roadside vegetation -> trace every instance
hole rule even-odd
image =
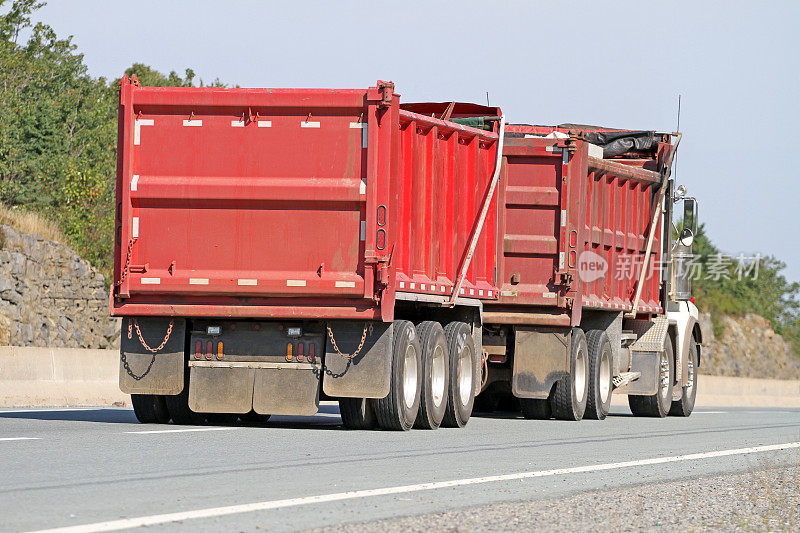
[[[49,239],[67,243],[103,273],[109,281],[112,267],[118,90],[119,79],[94,78],[89,74],[83,56],[69,38],[60,38],[49,25],[32,22],[32,14],[45,3],[34,0],[0,0],[0,164],[0,222]],[[696,239],[695,252],[699,254],[704,277],[693,283],[699,308],[715,316],[721,313],[733,315],[758,314],[768,319],[776,331],[784,336],[800,355],[800,287],[783,276],[784,264],[774,257],[761,258],[757,276],[739,276],[736,260],[722,266],[715,259],[720,253],[702,229]],[[124,72],[129,76],[135,74],[144,86],[203,86],[190,68],[182,76],[174,72],[163,74],[142,63],[135,63]],[[713,261],[718,275],[705,277]],[[210,86],[224,86],[217,79]]]

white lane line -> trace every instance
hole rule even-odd
[[[4,438],[0,438],[0,441],[16,441],[35,440],[41,440],[41,438],[27,437],[8,437]]]
[[[135,431],[123,432],[127,434],[150,434],[173,433],[201,432],[208,431],[220,431],[240,429],[239,427],[234,427],[220,426],[218,427],[211,427],[189,428],[178,429],[162,430],[151,430]]]
[[[107,409],[119,409],[115,407],[88,407],[86,408],[46,408],[24,409],[0,410],[0,415],[7,413],[27,413],[50,412],[58,412],[81,411],[85,411]]]
[[[57,532],[86,533],[111,531],[162,524],[193,519],[207,518],[304,505],[356,499],[378,496],[408,493],[471,485],[560,475],[592,472],[694,460],[800,448],[800,441],[780,444],[743,448],[622,462],[601,464],[559,469],[525,472],[438,482],[345,492],[211,508],[94,523],[43,530],[34,533]]]
[[[730,412],[728,411],[693,411],[692,415],[693,414],[725,414]]]

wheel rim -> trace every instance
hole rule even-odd
[[[604,352],[601,357],[599,373],[600,384],[599,388],[601,401],[604,405],[609,397],[610,392],[611,372],[608,354]]]
[[[442,403],[445,395],[446,361],[445,353],[441,345],[437,345],[434,351],[432,359],[431,393],[434,406],[439,407]]]
[[[688,375],[686,390],[687,396],[691,397],[694,387],[695,378],[695,374],[694,361],[690,358],[688,361],[687,369]]]
[[[669,378],[670,380],[669,371],[669,363],[666,351],[662,353],[660,367],[660,394],[662,398],[666,400],[669,390]]]
[[[404,357],[404,361],[403,396],[406,407],[410,409],[413,405],[416,398],[417,390],[417,363],[416,350],[414,346],[409,344],[406,349]]]
[[[585,397],[586,391],[586,356],[585,351],[581,345],[576,355],[575,366],[573,374],[574,388],[577,400],[578,399],[581,403]]]
[[[459,355],[459,394],[462,405],[466,405],[469,401],[472,387],[472,363],[469,351],[465,346]]]

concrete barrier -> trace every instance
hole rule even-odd
[[[130,397],[118,389],[119,350],[100,350],[57,348],[17,347],[1,346],[0,351],[0,407],[43,406],[81,406],[122,404],[130,405]]]
[[[87,406],[121,404],[130,405],[130,397],[118,389],[119,354],[118,350],[92,350],[57,348],[9,347],[3,345],[0,349],[0,407],[47,406]],[[789,407],[800,408],[800,380],[776,380],[700,375],[697,402],[697,407],[726,406],[773,407]],[[623,396],[613,396],[614,405],[627,405],[627,399]]]

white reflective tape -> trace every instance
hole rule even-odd
[[[566,210],[561,210],[561,226],[564,227],[566,226],[567,218]]]
[[[416,288],[416,284],[415,283],[411,283],[410,285],[410,289],[414,289]]]
[[[154,119],[134,119],[134,145],[140,145],[141,135],[140,128],[143,126],[150,126],[154,125]]]
[[[359,193],[363,195],[364,194],[366,194],[366,180],[362,179],[360,182],[359,187]]]
[[[306,286],[306,280],[287,280],[286,283],[287,286],[296,287],[302,287]]]
[[[478,293],[479,296],[483,296],[483,290],[479,290]]]
[[[319,128],[320,126],[320,122],[310,121],[301,121],[300,124],[301,128]]]
[[[563,150],[562,153],[562,164],[566,165],[569,161],[569,153],[567,150]]]
[[[545,298],[549,298],[553,299],[556,298],[556,294],[555,293],[551,293],[547,292],[549,293],[542,293],[542,297]]]
[[[131,191],[137,191],[138,183],[139,179],[139,175],[134,175],[132,176],[131,185]]]
[[[399,283],[400,288],[405,288],[405,282],[402,281],[400,282]]]
[[[144,277],[140,279],[141,284],[160,284],[160,278],[148,278]]]
[[[564,268],[565,260],[565,252],[560,252],[559,255],[559,268],[560,270]]]
[[[203,125],[203,121],[199,119],[185,120],[187,119],[183,120],[183,126],[190,127],[199,127]]]
[[[192,285],[208,285],[209,283],[209,279],[207,278],[190,278],[189,280],[189,284]]]
[[[426,286],[425,284],[421,284],[420,289],[421,290],[426,290]]]
[[[255,286],[258,284],[257,279],[238,279],[236,283],[240,286]]]
[[[131,228],[132,237],[134,237],[138,238],[139,234],[139,217],[133,217],[132,220],[132,230]]]
[[[361,128],[362,132],[362,148],[367,148],[368,142],[368,124],[364,122],[350,122],[350,128],[357,129]]]
[[[353,281],[336,281],[335,283],[335,287],[340,288],[354,288],[355,286],[355,282]]]
[[[474,289],[470,289],[469,292],[470,295],[474,295]]]
[[[461,288],[459,292],[460,294],[464,294],[465,293],[465,289]]]
[[[441,286],[441,292],[446,292],[446,288],[445,286]]]
[[[361,221],[360,226],[360,239],[361,241],[365,241],[366,237],[366,223],[365,221]]]
[[[231,126],[234,127],[245,127],[245,121],[241,120],[232,120],[231,122]]]
[[[260,120],[257,123],[257,127],[262,128],[268,128],[272,127],[272,121]]]

